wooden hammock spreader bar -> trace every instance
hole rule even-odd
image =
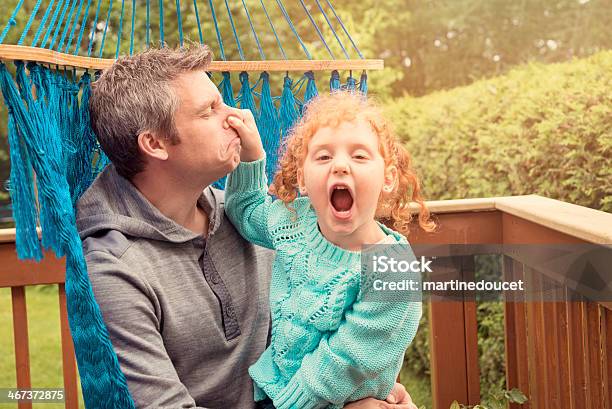
[[[303,72],[313,71],[350,70],[360,71],[365,70],[380,70],[384,68],[384,60],[376,59],[358,59],[354,60],[275,60],[253,61],[212,61],[208,71],[215,72],[232,71],[236,72],[249,71],[265,71],[272,72],[299,71]],[[62,53],[52,50],[26,46],[0,44],[0,60],[15,60],[30,61],[54,65],[87,69],[101,70],[109,67],[116,60],[78,56]]]

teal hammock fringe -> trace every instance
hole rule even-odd
[[[356,91],[356,81],[355,79],[352,75],[347,78],[347,82],[345,86],[345,89],[353,92]]]
[[[281,136],[283,140],[285,139],[294,124],[298,118],[299,114],[296,108],[295,98],[292,91],[292,80],[287,75],[284,79],[284,84],[281,99],[279,112],[279,116],[281,131]]]
[[[89,154],[85,151],[81,151],[79,131],[78,133],[80,119],[78,101],[78,97],[79,87],[74,83],[74,79],[64,77],[62,81],[62,89],[60,106],[56,108],[63,114],[60,122],[64,127],[63,150],[63,154],[66,165],[66,175],[70,190],[71,197],[71,201],[74,207],[77,198],[75,194],[84,169],[79,166],[81,160]],[[68,109],[58,109],[62,106]]]
[[[35,147],[34,153],[28,145],[30,157],[37,175],[36,181],[37,187],[40,217],[40,222],[42,230],[42,244],[44,248],[51,249],[60,257],[64,255],[61,247],[59,243],[59,236],[56,227],[52,221],[54,216],[52,213],[56,210],[49,206],[48,202],[50,194],[45,194],[49,190],[54,188],[47,186],[38,174],[37,167],[42,166],[46,161],[42,159],[46,157],[50,158],[57,157],[60,150],[60,146],[54,145],[45,140],[41,140],[39,145]],[[57,129],[54,125],[53,121],[46,120],[44,98],[34,100],[32,93],[32,84],[25,72],[24,62],[16,61],[16,82],[19,87],[20,94],[28,108],[29,118],[32,122],[33,129],[45,136],[51,133],[57,133]],[[16,124],[27,143],[30,143],[29,134],[23,127],[23,121],[17,120]],[[63,169],[63,162],[54,164],[59,169]],[[15,104],[12,109],[16,110]]]
[[[223,100],[225,104],[231,107],[236,107],[236,103],[234,97],[233,90],[231,82],[231,77],[229,72],[222,72],[223,79],[219,86]]]
[[[50,91],[52,87],[61,88],[62,84],[42,85],[44,74],[39,77],[34,73],[34,82],[41,86],[36,89],[38,97],[33,99],[30,79],[26,76],[23,64],[17,63],[17,80],[19,91],[4,64],[0,64],[0,83],[4,100],[9,109],[13,129],[13,136],[21,134],[34,171],[37,177],[39,203],[47,205],[46,215],[47,219],[42,227],[52,229],[56,234],[57,240],[51,243],[58,247],[59,254],[66,254],[66,291],[69,322],[77,359],[85,404],[89,408],[135,408],[130,394],[93,293],[87,273],[81,242],[78,235],[66,170],[65,154],[63,150],[61,129],[53,119],[54,100],[59,95]],[[23,241],[17,241],[17,250],[20,257],[28,256],[28,248],[23,246]],[[21,144],[11,137],[11,151],[20,151]],[[31,185],[24,187],[25,195],[31,189]],[[74,120],[75,115],[67,115],[68,119]],[[73,124],[66,128],[73,129],[77,126]],[[17,158],[27,163],[25,157]],[[78,104],[75,98],[70,102]],[[15,168],[18,162],[11,164]],[[72,104],[71,109],[78,108]]]
[[[306,90],[304,96],[304,102],[303,106],[305,106],[310,100],[318,95],[318,91],[316,85],[314,74],[312,71],[309,71],[305,73],[305,75],[308,80]]]
[[[249,109],[252,113],[257,124],[259,123],[259,114],[256,108],[255,102],[249,80],[249,74],[244,71],[240,73],[239,77],[241,84],[241,88],[239,94],[240,105],[240,109]]]
[[[366,96],[368,92],[367,75],[365,72],[363,72],[360,78],[359,87],[360,92],[364,95],[364,98]]]
[[[13,211],[13,216],[16,227],[16,246],[18,250],[18,259],[33,259],[39,262],[42,258],[42,253],[36,229],[37,210],[34,206],[35,200],[33,185],[31,164],[24,144],[23,137],[16,127],[11,108],[9,106],[8,121],[8,139],[10,148],[10,159],[11,163],[9,189]],[[7,70],[3,64],[1,70]]]
[[[60,108],[56,107],[53,111],[53,106],[58,104],[57,97],[57,88],[51,84],[44,85],[41,73],[33,67],[31,73],[31,78],[42,100],[47,100],[46,108],[42,103],[40,109],[46,109],[46,123],[47,132],[58,132],[60,118],[53,114]],[[54,229],[51,223],[52,217],[49,213],[49,208],[46,202],[46,197],[39,195],[39,214],[42,231],[42,243],[46,250],[50,248],[57,252],[61,252],[56,236],[54,236]],[[48,148],[53,150],[53,155],[57,156],[56,150],[61,149],[61,145]],[[38,188],[40,191],[40,180],[37,180]]]
[[[331,92],[342,89],[341,88],[340,77],[338,72],[339,71],[335,70],[331,72],[330,85],[330,90]]]
[[[89,72],[85,72],[81,78],[78,88],[82,91],[80,108],[77,103],[73,108],[75,119],[76,129],[73,130],[75,138],[73,142],[75,154],[71,155],[69,159],[69,174],[72,180],[71,187],[71,195],[73,206],[75,206],[78,199],[92,183],[98,171],[92,165],[96,159],[95,155],[97,151],[97,139],[90,126],[89,103],[91,92],[91,80]]]
[[[281,135],[279,124],[279,115],[273,101],[271,93],[269,75],[267,72],[263,72],[260,77],[262,84],[260,103],[259,129],[267,158],[266,165],[266,173],[269,183],[272,183],[273,177],[275,172],[278,159]]]

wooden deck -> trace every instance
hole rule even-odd
[[[583,301],[569,302],[505,302],[506,381],[509,388],[518,387],[530,398],[525,405],[512,405],[511,408],[552,409],[612,409],[612,303]],[[428,234],[416,232],[408,237],[412,244],[570,244],[593,243],[610,246],[612,242],[612,215],[578,206],[532,195],[514,197],[428,202],[440,225],[439,232]],[[473,405],[480,401],[476,311],[476,301],[466,299],[462,301],[429,302],[432,398],[434,409],[447,409],[453,400]],[[0,231],[0,259],[2,263],[0,287],[11,287],[17,382],[19,388],[31,388],[25,286],[40,284],[57,284],[59,288],[58,304],[61,318],[61,335],[66,408],[78,408],[76,367],[66,314],[63,262],[49,253],[42,263],[17,261],[14,245],[14,230]],[[544,278],[530,267],[504,255],[504,273],[533,283]],[[467,256],[458,274],[462,279],[473,273],[473,256]],[[31,404],[21,402],[18,408],[31,408]]]

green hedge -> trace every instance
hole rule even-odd
[[[399,134],[406,142],[423,182],[426,199],[450,199],[529,194],[536,194],[610,212],[612,208],[612,51],[605,51],[585,59],[551,65],[533,64],[515,69],[502,77],[479,81],[469,86],[438,92],[419,98],[405,97],[388,103],[387,108]]]

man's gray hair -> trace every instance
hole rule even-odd
[[[145,161],[138,147],[138,135],[145,131],[149,131],[169,139],[172,144],[178,144],[179,140],[174,120],[174,116],[180,102],[171,83],[185,72],[207,69],[212,60],[212,53],[206,45],[191,44],[181,48],[173,49],[168,47],[149,49],[141,53],[120,58],[99,77],[92,85],[92,93],[89,106],[91,117],[91,125],[104,151],[122,176],[129,179],[144,169]]]

